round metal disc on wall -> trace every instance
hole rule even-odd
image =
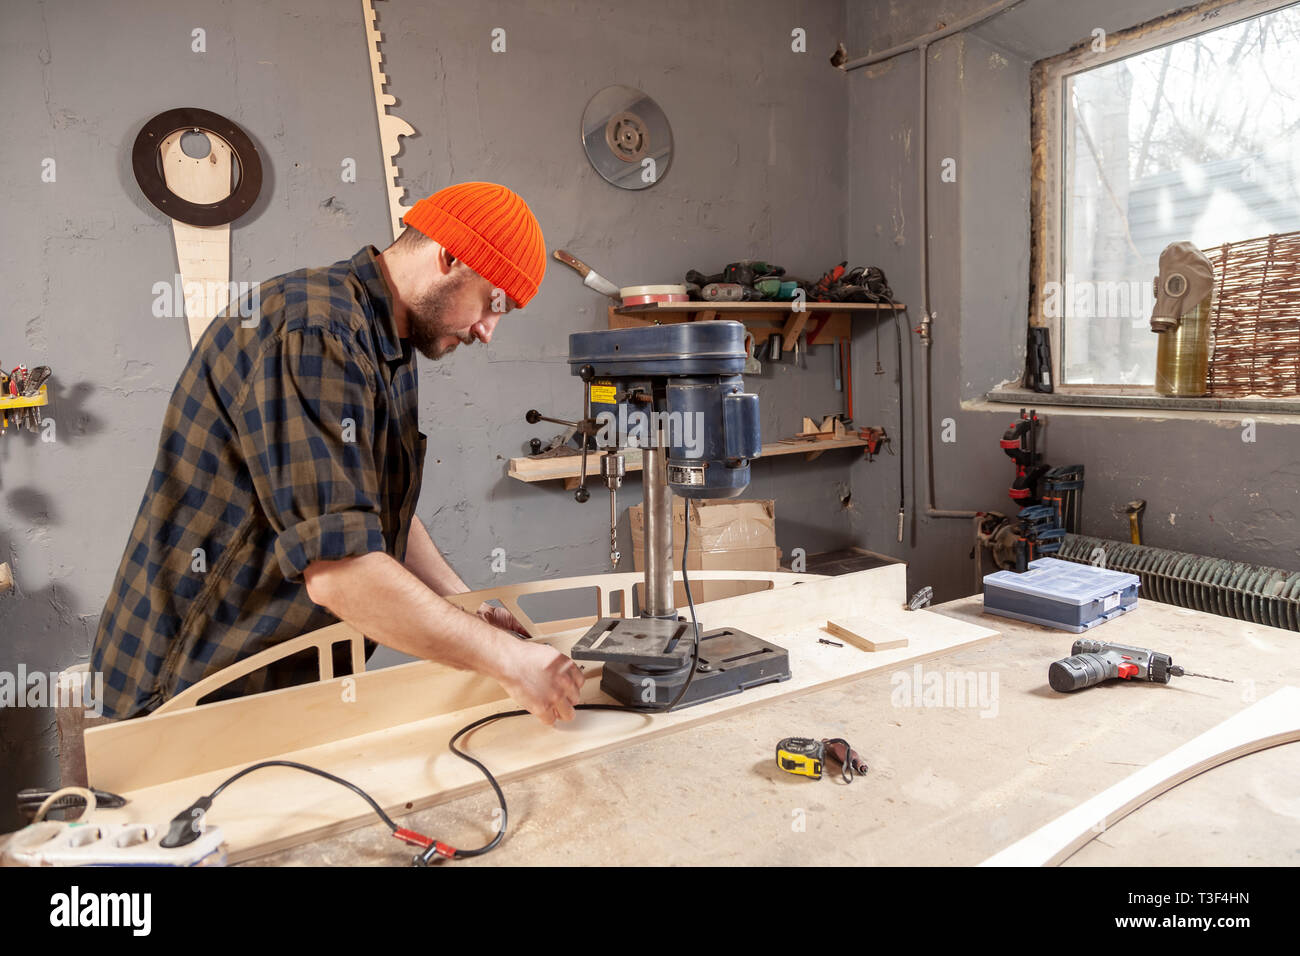
[[[581,134],[585,151],[594,169],[607,181],[620,188],[635,190],[648,188],[663,178],[671,165],[673,145],[671,128],[665,115],[658,105],[642,91],[626,86],[617,85],[603,88],[591,98],[583,114]]]

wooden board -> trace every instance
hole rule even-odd
[[[536,459],[525,456],[510,459],[508,463],[508,476],[525,482],[534,482],[561,479],[574,479],[576,483],[580,470],[580,455]],[[826,451],[844,448],[865,448],[869,442],[855,436],[838,439],[811,439],[802,441],[784,440],[762,445],[759,459],[804,453],[809,461]],[[624,455],[626,473],[642,471],[642,457],[639,449],[626,449]],[[599,481],[599,457],[588,454],[588,485],[594,491]]]
[[[106,822],[164,822],[240,767],[272,755],[300,761],[335,772],[368,790],[390,812],[402,814],[487,788],[481,774],[446,749],[451,733],[475,719],[514,707],[495,681],[423,661],[357,675],[95,728],[85,734],[91,783],[128,796],[128,806],[102,813]],[[793,679],[667,715],[582,711],[574,721],[550,728],[527,716],[489,725],[468,736],[466,747],[503,782],[622,746],[633,740],[675,732],[719,716],[848,681],[872,670],[898,666],[996,636],[996,631],[929,612],[913,612],[910,648],[867,654],[854,648],[818,644],[826,616],[863,616],[906,601],[906,567],[894,565],[696,605],[704,628],[727,625],[781,644],[790,651]],[[233,862],[370,823],[374,816],[354,794],[320,779],[282,768],[270,768],[244,778],[221,795],[206,818],[226,831]],[[456,829],[469,844],[490,833],[490,820],[460,822]],[[584,701],[608,701],[599,691],[598,666],[589,665]],[[586,629],[582,627],[542,639],[565,652]]]
[[[214,317],[226,309],[229,303],[230,223],[207,227],[196,226],[173,219],[172,223],[191,348],[195,345]],[[159,146],[162,172],[168,187],[173,193],[192,203],[208,204],[222,201],[232,193],[232,149],[224,139],[210,132],[205,134],[210,146],[210,152],[202,158],[189,157],[181,148],[180,140],[190,130],[180,130],[169,135]]]
[[[1166,791],[1207,770],[1246,754],[1300,740],[1300,688],[1288,685],[1214,727],[984,861],[980,866],[1047,866],[1059,864],[1120,819]]]
[[[799,336],[803,331],[809,317],[809,313],[806,309],[796,312],[792,310],[782,330],[783,351],[791,351],[797,343]]]
[[[905,647],[909,644],[906,635],[881,623],[879,617],[858,617],[839,620],[828,620],[826,627],[827,631],[865,650],[873,652]]]

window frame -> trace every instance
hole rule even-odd
[[[1044,317],[1041,303],[1047,282],[1065,282],[1062,272],[1065,221],[1064,162],[1068,145],[1063,127],[1065,83],[1069,76],[1296,4],[1296,0],[1210,0],[1105,36],[1105,51],[1094,51],[1092,37],[1061,54],[1035,62],[1031,72],[1031,248],[1028,325],[1048,327],[1054,390],[1062,394],[1123,396],[1127,393],[1153,395],[1150,386],[1079,384],[1062,383],[1062,316]],[[1221,406],[1235,399],[1209,396],[1204,400]]]

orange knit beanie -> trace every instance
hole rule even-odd
[[[546,255],[543,236],[538,222],[522,198],[506,187],[490,183],[472,182],[449,186],[416,203],[403,217],[404,224],[418,230],[445,248],[454,256],[508,295],[522,308],[536,293],[545,273]]]

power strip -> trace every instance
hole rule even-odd
[[[118,824],[42,821],[15,832],[0,847],[0,865],[19,866],[225,866],[226,849],[220,827],[206,826],[197,840],[176,848],[161,847],[160,842],[168,827],[136,823]]]

